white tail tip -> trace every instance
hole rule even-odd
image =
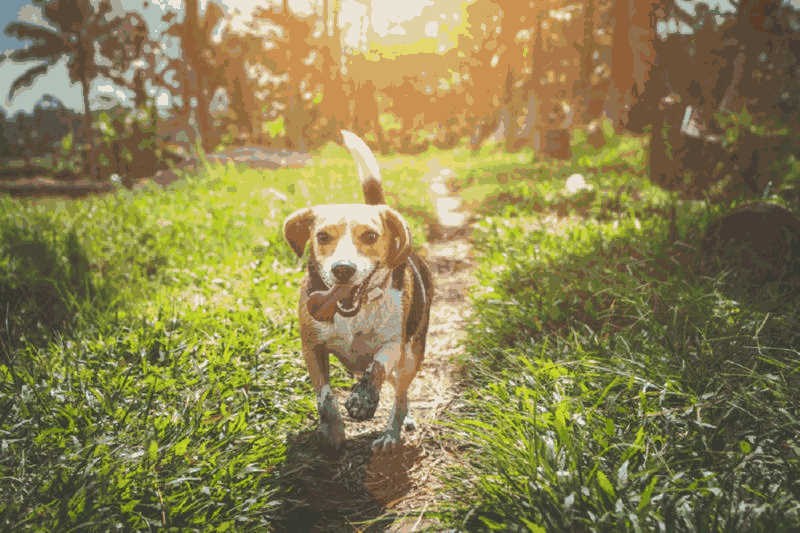
[[[362,183],[366,182],[370,179],[381,180],[380,172],[377,161],[372,151],[362,139],[358,135],[346,130],[341,130],[341,132],[345,147],[349,150],[356,163],[359,177]]]

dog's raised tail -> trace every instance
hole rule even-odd
[[[380,172],[376,158],[370,149],[360,137],[349,131],[345,130],[341,130],[344,144],[355,160],[365,199],[365,204],[376,205],[386,203],[382,188]]]

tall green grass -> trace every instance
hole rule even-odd
[[[288,432],[310,425],[315,419],[313,395],[299,351],[295,308],[302,264],[284,243],[280,231],[283,218],[296,208],[318,203],[361,202],[362,195],[351,157],[340,147],[328,146],[315,155],[310,167],[263,172],[234,166],[210,166],[164,190],[124,191],[84,200],[21,200],[0,198],[0,513],[0,530],[142,530],[161,527],[217,530],[273,528],[286,509],[287,495],[280,480]],[[420,171],[401,164],[385,172],[387,193],[403,198],[419,244],[431,206]]]
[[[475,316],[466,345],[467,405],[450,420],[450,436],[464,452],[464,464],[450,472],[450,503],[442,516],[450,525],[468,530],[593,531],[791,531],[800,524],[800,299],[796,289],[774,280],[748,292],[733,284],[730,268],[701,247],[703,229],[716,211],[692,204],[678,204],[675,221],[655,214],[670,200],[635,174],[637,153],[613,156],[614,143],[605,149],[555,166],[554,176],[525,177],[523,187],[534,195],[549,187],[557,191],[565,176],[588,165],[582,158],[617,160],[629,188],[638,194],[607,209],[598,201],[615,177],[597,175],[591,207],[555,228],[550,226],[559,203],[544,199],[540,214],[525,201],[511,216],[481,204],[495,215],[485,219],[474,235],[479,259],[478,283],[473,293]],[[488,171],[482,177],[489,186],[498,176]],[[615,146],[639,142],[621,139]]]

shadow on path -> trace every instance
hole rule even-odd
[[[396,501],[401,500],[411,487],[409,472],[418,461],[420,451],[418,447],[405,445],[394,453],[373,453],[370,446],[378,435],[378,431],[357,435],[347,440],[343,452],[334,456],[321,447],[315,427],[291,435],[287,439],[286,459],[281,469],[282,488],[288,492],[287,504],[282,524],[276,524],[278,530],[293,531],[382,531],[394,520],[390,513],[385,513]]]

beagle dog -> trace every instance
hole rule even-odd
[[[371,446],[376,451],[390,450],[399,445],[401,428],[413,429],[413,420],[408,414],[407,389],[423,361],[433,287],[430,268],[411,248],[411,235],[407,223],[397,211],[386,205],[378,165],[374,155],[361,138],[349,131],[342,131],[344,143],[355,160],[365,199],[365,204],[328,204],[299,209],[285,220],[283,228],[284,236],[295,253],[302,258],[307,242],[311,242],[306,276],[301,287],[299,301],[299,322],[303,355],[316,395],[321,435],[324,442],[335,450],[341,449],[345,439],[344,424],[339,414],[337,402],[329,383],[329,353],[336,355],[351,374],[362,374],[344,404],[348,413],[355,420],[371,419],[378,405],[380,390],[385,379],[392,383],[395,391],[394,406],[385,429]]]

